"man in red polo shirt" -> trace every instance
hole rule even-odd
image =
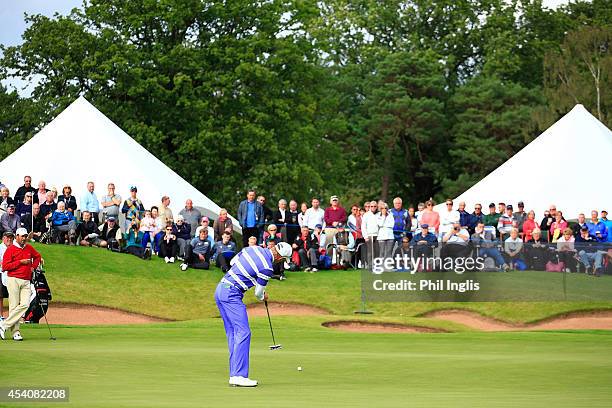
[[[23,314],[29,306],[31,293],[30,284],[33,268],[35,268],[41,263],[41,256],[31,245],[27,244],[28,231],[24,228],[19,228],[16,232],[15,240],[12,245],[7,248],[4,254],[2,262],[2,269],[8,276],[9,308],[9,314],[6,320],[0,323],[0,339],[5,340],[5,330],[12,330],[13,336],[13,340],[18,341],[24,340],[19,331],[19,321]]]
[[[325,232],[325,239],[326,245],[333,242],[335,236],[337,232],[337,228],[346,224],[347,220],[347,214],[344,208],[339,205],[339,200],[337,196],[333,195],[330,199],[330,207],[324,210]]]

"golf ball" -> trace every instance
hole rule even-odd
[[[298,371],[302,371],[302,367],[300,366],[298,366],[297,369]]]

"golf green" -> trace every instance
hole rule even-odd
[[[612,331],[522,332],[482,333],[456,323],[419,316],[425,313],[444,308],[460,308],[515,323],[531,322],[573,311],[612,309],[612,302],[582,299],[572,302],[481,302],[459,303],[410,302],[369,302],[367,306],[376,313],[362,318],[351,314],[360,307],[360,271],[326,271],[315,274],[289,273],[286,282],[273,281],[269,288],[272,302],[290,302],[314,306],[327,310],[330,315],[308,316],[272,316],[277,341],[284,349],[270,352],[271,337],[266,317],[251,318],[253,332],[250,376],[261,383],[255,390],[228,387],[228,353],[222,324],[211,296],[222,274],[219,270],[185,272],[158,259],[146,262],[129,255],[111,253],[100,249],[36,245],[46,260],[47,277],[54,295],[53,301],[100,305],[182,321],[147,325],[113,326],[52,326],[57,341],[51,341],[45,324],[23,327],[24,342],[0,342],[0,387],[69,387],[70,403],[0,402],[0,406],[141,407],[450,407],[612,407],[612,392],[607,386],[612,380]],[[413,325],[448,330],[454,333],[366,333],[344,332],[321,326],[326,321],[355,319]],[[531,283],[535,289],[552,278],[541,272],[529,272],[502,276],[510,289],[517,281]],[[592,291],[593,281],[584,276],[568,276],[568,288]],[[612,285],[612,279],[603,277],[594,290],[606,292]],[[255,301],[251,292],[245,296],[246,303]]]
[[[4,341],[0,346],[0,386],[69,387],[71,407],[370,407],[426,406],[431,407],[475,407],[479,406],[536,407],[608,407],[612,405],[612,392],[606,385],[612,381],[612,332],[574,332],[399,334],[347,333],[321,327],[325,317],[307,317],[273,316],[277,341],[283,344],[283,350],[269,351],[268,346],[271,342],[267,319],[252,318],[251,377],[260,381],[259,387],[252,389],[230,388],[227,383],[227,351],[221,320],[213,318],[197,321],[140,326],[82,327],[53,326],[57,341],[50,341],[45,325],[28,326],[23,329],[25,342]],[[35,403],[30,406],[63,406],[58,403]],[[11,406],[29,406],[21,402]]]

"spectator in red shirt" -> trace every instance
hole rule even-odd
[[[550,236],[549,241],[555,243],[562,235],[566,228],[568,228],[568,222],[563,219],[563,215],[561,211],[556,211],[555,217],[555,221],[551,224],[549,232]]]
[[[337,227],[346,225],[347,219],[347,214],[344,208],[339,205],[339,200],[337,196],[333,195],[330,199],[330,207],[326,208],[324,213],[325,229],[325,235],[327,243],[333,243],[334,238],[337,232]]]
[[[437,236],[440,224],[440,217],[438,212],[434,211],[434,204],[433,200],[429,200],[425,203],[426,207],[421,213],[421,217],[420,222],[422,224],[427,224],[431,230],[434,230]]]
[[[29,306],[31,293],[30,284],[33,268],[37,268],[41,261],[41,256],[31,245],[27,244],[28,231],[24,228],[19,228],[16,232],[16,237],[14,243],[6,249],[2,262],[2,270],[6,272],[8,276],[9,308],[9,314],[6,320],[0,323],[0,338],[4,341],[6,330],[12,330],[14,341],[19,341],[23,340],[19,328],[19,320]]]
[[[532,238],[532,233],[534,229],[539,229],[538,225],[535,221],[535,213],[532,209],[528,214],[527,216],[527,220],[524,221],[523,226],[523,238],[524,242],[529,242]]]

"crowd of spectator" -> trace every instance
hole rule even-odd
[[[8,187],[0,183],[0,234],[16,231],[20,227],[27,228],[29,239],[37,242],[107,248],[114,251],[127,253],[145,259],[150,259],[152,255],[157,255],[168,263],[181,262],[180,267],[183,271],[190,267],[208,269],[211,261],[227,271],[231,256],[230,252],[236,253],[235,242],[227,240],[233,233],[233,225],[224,208],[214,229],[210,225],[210,220],[195,207],[191,199],[186,200],[184,208],[175,216],[170,208],[170,197],[162,196],[159,203],[147,209],[138,197],[138,186],[130,186],[130,195],[125,199],[115,192],[115,183],[108,183],[106,194],[97,195],[94,182],[88,182],[79,201],[73,194],[71,186],[64,186],[59,196],[56,188],[48,189],[44,181],[40,181],[37,188],[33,188],[31,176],[25,176],[24,185],[18,188],[13,199]]]
[[[251,190],[237,208],[236,218],[242,228],[242,246],[257,245],[270,247],[281,241],[291,244],[294,250],[292,262],[287,265],[276,265],[275,276],[283,280],[285,268],[315,272],[322,268],[370,267],[373,259],[408,255],[415,258],[431,256],[452,257],[482,256],[495,270],[525,269],[579,271],[598,276],[611,264],[612,220],[608,220],[606,211],[592,211],[588,220],[584,214],[579,214],[576,222],[569,223],[553,204],[539,222],[534,211],[526,212],[522,200],[516,204],[516,212],[512,204],[490,203],[486,215],[481,204],[476,204],[470,213],[464,204],[446,200],[443,211],[435,212],[433,199],[406,209],[400,197],[393,199],[391,208],[381,200],[352,205],[348,214],[336,195],[330,196],[328,205],[322,205],[320,198],[313,198],[310,203],[281,199],[273,210],[267,206],[265,197]],[[31,177],[27,176],[12,198],[8,187],[0,184],[0,232],[10,231],[14,233],[20,226],[26,228],[34,241],[105,248],[147,259],[155,254],[170,264],[180,260],[180,269],[208,269],[212,262],[226,272],[238,248],[233,233],[233,225],[226,209],[221,209],[218,219],[213,223],[196,208],[190,199],[186,200],[184,208],[175,216],[170,208],[171,198],[164,195],[157,204],[147,208],[138,197],[138,187],[130,186],[130,195],[125,199],[115,192],[115,184],[109,183],[105,194],[97,195],[93,181],[86,184],[79,202],[73,194],[71,186],[64,185],[59,196],[56,188],[48,189],[44,181],[39,181],[37,188],[33,187]]]
[[[555,270],[570,272],[583,272],[595,276],[601,276],[605,269],[612,270],[612,221],[607,218],[607,211],[592,210],[589,221],[582,213],[572,227],[554,204],[543,214],[543,218],[538,222],[534,211],[526,212],[524,203],[520,201],[515,206],[504,203],[489,203],[487,215],[483,213],[481,204],[476,204],[470,213],[463,201],[457,205],[450,199],[445,201],[445,209],[439,212],[434,210],[435,203],[431,200],[406,209],[401,198],[395,197],[391,210],[385,201],[368,201],[362,205],[352,204],[349,215],[341,205],[338,196],[330,196],[329,206],[323,209],[319,198],[313,198],[310,204],[293,201],[280,200],[276,210],[268,209],[263,196],[256,197],[256,191],[249,191],[246,198],[238,207],[238,219],[243,229],[243,246],[256,241],[262,245],[273,245],[281,240],[292,244],[294,250],[293,265],[306,271],[314,271],[326,265],[341,268],[347,265],[370,268],[373,259],[401,256],[454,258],[474,256],[483,257],[488,269],[503,271],[514,269]]]

